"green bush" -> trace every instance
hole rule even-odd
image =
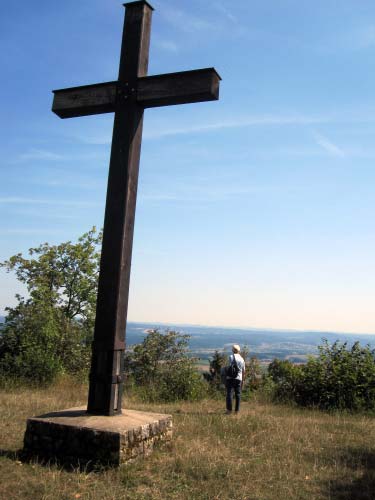
[[[61,373],[80,374],[87,373],[91,354],[91,347],[85,342],[86,336],[76,322],[68,322],[58,309],[35,303],[20,303],[8,316],[0,338],[0,377],[5,378],[13,378],[33,383],[46,384],[52,382]]]
[[[58,322],[53,308],[22,303],[8,316],[0,340],[0,372],[3,377],[11,377],[44,384],[53,379],[62,371],[62,365],[56,355],[55,346],[58,340]]]
[[[162,401],[195,400],[200,399],[207,394],[207,385],[196,369],[194,359],[188,356],[188,342],[189,336],[172,331],[160,332],[156,329],[149,332],[142,343],[136,345],[125,354],[125,373],[129,386],[143,399],[149,401]]]
[[[273,385],[273,395],[276,400],[287,401],[293,401],[302,406],[313,406],[323,409],[356,410],[375,410],[375,351],[371,350],[369,346],[363,347],[357,342],[350,348],[344,343],[336,342],[332,345],[328,344],[327,340],[323,340],[323,344],[319,348],[319,355],[315,358],[311,357],[305,365],[297,366],[287,361],[274,360],[268,367],[268,376]]]
[[[349,349],[346,343],[342,344],[336,341],[331,347],[326,340],[323,345],[319,347],[319,355],[317,359],[310,358],[303,370],[303,376],[299,388],[297,402],[304,405],[312,405],[327,409],[371,410],[375,408],[375,351],[368,346],[362,348],[358,341]]]
[[[268,377],[273,381],[272,390],[273,394],[272,395],[275,400],[282,402],[296,400],[299,387],[299,382],[302,376],[302,370],[300,366],[294,365],[287,360],[274,359],[268,367]],[[272,387],[268,384],[269,389]]]

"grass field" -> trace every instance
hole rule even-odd
[[[301,499],[375,499],[375,418],[369,416],[331,415],[309,410],[302,410],[256,401],[244,404],[239,416],[225,416],[224,401],[210,401],[161,405],[139,404],[134,398],[124,402],[127,407],[173,414],[174,430],[173,443],[155,451],[149,458],[139,460],[120,469],[86,473],[77,470],[67,471],[56,465],[43,466],[35,462],[22,462],[17,452],[22,446],[26,417],[45,412],[85,404],[87,388],[64,380],[47,390],[16,388],[0,391],[0,500],[21,499],[180,499],[282,500]]]

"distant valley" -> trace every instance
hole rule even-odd
[[[189,347],[191,355],[200,359],[201,364],[208,364],[209,359],[216,350],[229,353],[231,344],[236,343],[248,347],[251,355],[255,355],[265,365],[275,358],[287,359],[295,363],[302,363],[306,361],[308,356],[318,354],[317,346],[321,344],[323,337],[331,343],[335,341],[346,342],[351,345],[358,340],[364,346],[368,344],[375,349],[375,335],[362,335],[354,333],[342,333],[315,331],[274,330],[270,329],[209,327],[205,326],[189,325],[156,324],[147,323],[129,322],[127,326],[126,339],[127,348],[142,341],[150,329],[157,328],[161,331],[169,329],[190,335]],[[4,317],[0,315],[0,323],[4,321]]]
[[[331,343],[337,341],[346,342],[350,345],[357,341],[364,345],[368,344],[375,349],[375,335],[363,335],[352,333],[343,333],[312,331],[275,330],[265,329],[209,327],[192,325],[163,325],[129,322],[127,328],[127,346],[141,342],[149,329],[157,327],[161,331],[169,329],[190,335],[190,340],[189,344],[192,355],[200,358],[204,362],[208,362],[209,357],[217,350],[226,352],[230,352],[230,347],[233,343],[248,346],[251,355],[255,355],[261,362],[267,363],[276,357],[282,359],[288,359],[293,362],[298,363],[305,362],[308,356],[318,354],[317,346],[321,344],[324,337]]]

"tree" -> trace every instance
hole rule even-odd
[[[189,336],[168,330],[164,334],[157,329],[149,331],[143,342],[134,346],[125,353],[125,373],[130,383],[137,387],[138,395],[143,395],[147,400],[162,401],[193,400],[201,398],[205,393],[205,384],[195,366],[195,359],[188,355],[188,346]]]
[[[261,381],[261,367],[258,359],[256,356],[252,356],[248,359],[245,358],[246,369],[245,384],[246,390],[250,393],[259,389]]]
[[[211,387],[215,390],[221,389],[223,382],[222,371],[224,367],[228,364],[228,356],[224,353],[215,350],[213,355],[209,362],[209,372],[204,373],[205,379],[209,382]]]
[[[20,252],[1,264],[7,271],[14,271],[19,281],[26,284],[30,297],[29,302],[37,302],[42,301],[46,304],[59,308],[67,319],[71,320],[78,317],[81,322],[91,324],[94,317],[100,254],[99,247],[102,236],[101,232],[97,234],[94,226],[90,231],[84,234],[78,239],[78,243],[74,244],[69,241],[58,245],[51,246],[47,243],[42,244],[38,247],[29,249],[29,255],[35,258],[25,259]]]
[[[7,315],[0,339],[0,374],[14,376],[42,382],[51,381],[60,371],[77,372],[87,368],[90,355],[90,343],[92,339],[99,268],[101,234],[93,228],[78,239],[77,243],[67,242],[52,246],[46,243],[29,250],[30,258],[24,258],[20,252],[1,264],[8,272],[14,271],[19,281],[25,284],[29,294],[28,298],[17,295],[18,304],[13,308],[6,308]]]

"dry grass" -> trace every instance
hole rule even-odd
[[[375,419],[369,416],[331,415],[309,410],[301,410],[258,402],[245,403],[239,416],[224,416],[224,402],[212,401],[165,405],[144,405],[132,400],[126,402],[126,407],[172,413],[174,422],[174,441],[170,447],[155,451],[152,456],[116,470],[86,473],[75,470],[68,472],[55,465],[43,466],[36,463],[22,463],[15,452],[21,448],[26,418],[43,412],[85,404],[86,388],[61,381],[55,387],[45,390],[15,388],[11,391],[0,391],[0,499],[7,499],[161,499],[221,499],[242,500],[327,499],[375,499]]]

